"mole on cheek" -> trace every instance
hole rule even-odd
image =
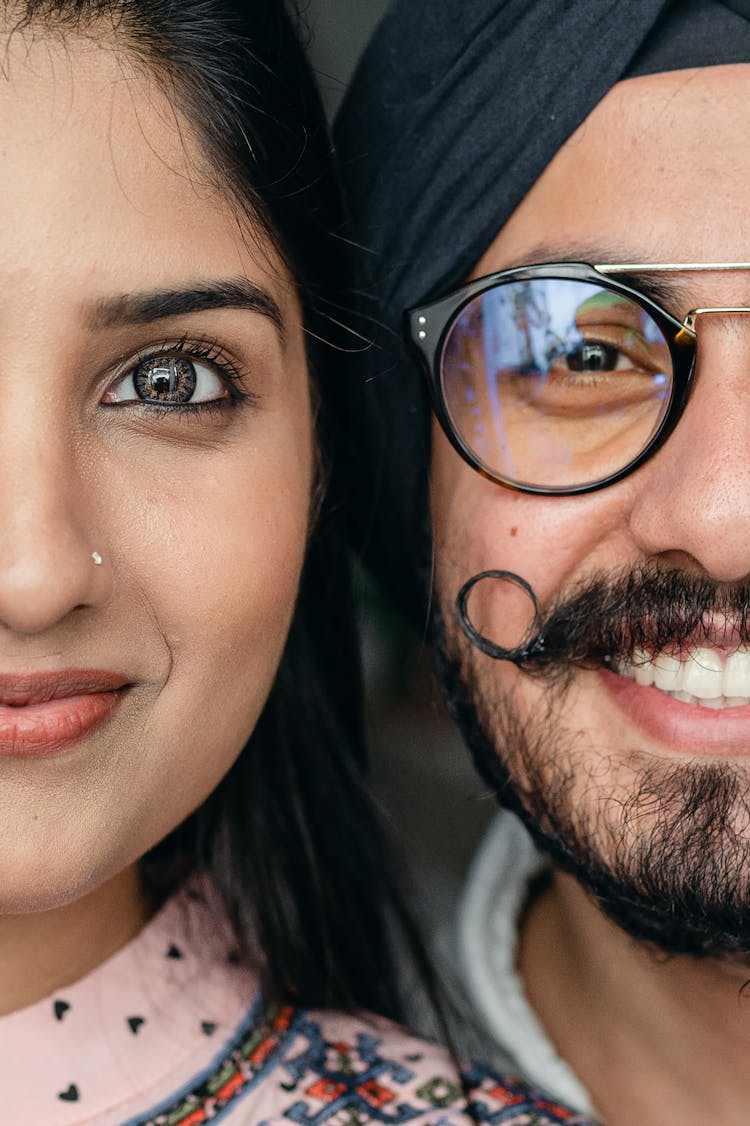
[[[510,536],[514,538],[516,537],[518,532],[518,526],[514,526],[510,528]]]

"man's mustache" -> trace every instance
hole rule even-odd
[[[535,620],[528,636],[513,649],[505,649],[474,631],[466,610],[469,591],[481,578],[477,575],[462,588],[457,604],[458,622],[471,643],[494,659],[509,660],[528,673],[542,673],[574,667],[595,667],[632,659],[637,650],[653,656],[665,650],[677,656],[699,645],[712,645],[732,650],[750,644],[750,580],[728,585],[685,571],[651,564],[614,574],[598,574],[542,610],[531,587],[522,577],[506,571],[484,572],[483,577],[514,583],[527,593],[535,609]]]

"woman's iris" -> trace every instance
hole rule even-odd
[[[133,374],[133,382],[139,398],[146,403],[161,403],[176,405],[188,403],[195,392],[197,381],[195,367],[190,361],[182,357],[166,356],[157,356],[145,361],[137,366]]]

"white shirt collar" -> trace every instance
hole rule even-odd
[[[496,816],[474,859],[459,906],[457,939],[459,972],[465,989],[485,1029],[525,1079],[582,1112],[592,1113],[591,1098],[570,1067],[557,1053],[527,999],[517,970],[518,928],[521,915],[526,905],[530,883],[544,870],[549,862],[537,849],[522,824],[513,814],[502,812]]]

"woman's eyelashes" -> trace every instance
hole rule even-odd
[[[215,346],[192,345],[183,341],[176,345],[155,350],[132,361],[111,383],[102,397],[102,403],[109,406],[133,404],[174,411],[195,411],[202,408],[230,407],[251,398],[238,384],[240,372]]]

